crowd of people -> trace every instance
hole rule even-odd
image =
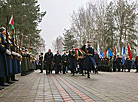
[[[40,53],[38,61],[32,53],[31,55],[31,51],[29,51],[23,47],[21,48],[15,44],[15,39],[11,36],[9,34],[7,38],[6,28],[2,27],[0,29],[0,90],[4,89],[5,86],[9,86],[11,84],[15,83],[15,81],[19,81],[16,78],[16,74],[21,73],[21,77],[27,75],[37,69],[39,69],[42,71],[39,73],[43,73],[43,70],[46,70],[46,75],[47,75],[53,72],[54,69],[56,75],[57,74],[61,73],[65,74],[68,73],[68,70],[71,70],[71,74],[74,76],[77,73],[84,75],[87,74],[87,78],[90,78],[90,74],[93,70],[93,73],[98,73],[98,71],[103,71],[114,72],[118,71],[118,72],[122,71],[126,71],[130,72],[131,69],[136,69],[136,72],[138,72],[138,55],[135,60],[131,60],[127,57],[124,64],[123,63],[123,58],[118,56],[110,56],[109,58],[105,57],[106,58],[100,58],[95,49],[91,46],[91,42],[87,41],[87,45],[81,46],[83,47],[79,49],[75,49],[73,46],[72,48],[68,53],[68,55],[65,50],[63,55],[60,54],[58,50],[54,56],[50,48],[46,54]]]
[[[130,72],[131,69],[136,69],[136,74],[138,71],[138,55],[135,60],[131,60],[127,58],[126,59],[124,65],[123,62],[123,58],[118,56],[111,56],[108,58],[109,57],[100,58],[95,49],[91,47],[91,42],[88,41],[87,43],[87,47],[85,44],[81,49],[75,49],[73,46],[71,51],[70,49],[68,55],[65,50],[63,55],[60,55],[59,50],[54,56],[50,48],[48,51],[44,56],[43,53],[40,54],[39,59],[38,67],[41,71],[41,74],[45,68],[46,72],[46,76],[47,75],[53,72],[51,71],[54,70],[55,70],[55,74],[62,73],[63,70],[63,74],[68,73],[68,70],[71,70],[71,72],[73,75],[73,77],[75,73],[79,73],[83,75],[86,74],[87,74],[87,77],[90,78],[90,74],[93,70],[93,73],[98,73],[98,71],[114,72],[118,71],[118,72],[122,71],[126,71]],[[79,52],[81,53],[76,53]]]

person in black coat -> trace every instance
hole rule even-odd
[[[93,70],[95,74],[97,73],[98,74],[99,62],[100,61],[99,54],[98,56],[96,49],[95,51],[94,58],[97,65],[97,66],[98,67]]]
[[[54,59],[53,62],[55,66],[54,65],[55,69],[55,74],[58,74],[60,72],[61,74],[61,54],[60,56],[59,51],[56,52],[58,53],[54,55]]]
[[[120,72],[122,63],[122,60],[118,55],[116,61],[117,62],[117,66],[118,72]]]
[[[68,55],[66,55],[66,50],[62,56],[62,60],[63,68],[63,74],[65,74],[67,66],[68,66]]]
[[[75,49],[76,48],[72,47],[72,50],[69,51],[69,58],[70,62],[71,72],[73,75],[73,77],[76,71],[77,65],[77,61],[75,57],[76,57],[75,54]]]
[[[39,64],[38,62],[39,66],[39,67],[41,71],[40,73],[43,73],[43,53],[41,53],[39,57]]]
[[[138,73],[138,55],[135,60],[136,69],[136,73]]]
[[[52,74],[52,69],[51,68],[53,61],[53,53],[52,53],[50,48],[46,54],[45,52],[44,61],[44,62],[46,66],[45,65],[46,69],[45,67],[46,71],[46,75],[50,74],[51,72]]]
[[[9,86],[8,82],[7,84],[6,82],[6,78],[8,75],[8,67],[6,54],[11,55],[11,50],[10,52],[7,48],[6,50],[6,43],[4,39],[4,34],[6,34],[6,31],[4,27],[1,27],[0,30],[0,86]],[[0,87],[0,90],[4,88]]]
[[[116,68],[117,64],[116,60],[116,56],[114,56],[113,61],[113,72],[116,72]]]
[[[130,72],[131,66],[132,61],[130,60],[128,59],[130,58],[126,58],[126,64],[127,62],[126,66],[126,70],[127,68],[129,73]]]

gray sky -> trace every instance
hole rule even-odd
[[[86,4],[89,0],[38,0],[40,5],[41,11],[47,11],[47,13],[45,17],[44,16],[43,20],[40,24],[39,28],[42,29],[41,34],[41,36],[45,39],[46,45],[46,50],[50,48],[52,48],[52,44],[53,40],[55,40],[60,34],[62,37],[64,30],[64,28],[69,28],[71,24],[70,19],[71,19],[70,16],[73,12],[75,9],[75,11],[80,7]]]

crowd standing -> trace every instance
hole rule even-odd
[[[88,40],[87,45],[81,46],[83,47],[79,49],[75,49],[75,47],[72,47],[72,48],[67,55],[66,51],[65,50],[63,55],[60,54],[58,50],[54,56],[50,48],[46,54],[40,53],[38,61],[32,53],[31,55],[31,51],[29,51],[23,47],[21,48],[15,43],[15,39],[10,35],[9,34],[7,38],[6,28],[2,27],[0,29],[0,90],[4,89],[4,87],[8,86],[11,84],[15,83],[15,81],[19,81],[16,78],[16,74],[17,74],[21,73],[21,77],[29,74],[35,70],[36,69],[40,69],[40,73],[43,73],[43,70],[46,70],[46,75],[49,75],[54,70],[56,75],[57,74],[61,73],[65,74],[69,72],[67,71],[70,70],[73,76],[78,73],[83,75],[83,76],[87,74],[87,78],[90,78],[90,73],[93,73],[97,74],[99,70],[100,71],[115,72],[126,71],[130,72],[132,68],[133,69],[136,69],[136,74],[138,71],[138,56],[136,56],[135,60],[131,60],[127,57],[124,64],[123,62],[123,58],[119,56],[112,56],[108,57],[100,58],[95,49],[91,46],[91,42],[89,41]]]
[[[81,46],[83,47],[79,49],[75,49],[75,47],[72,47],[72,51],[71,49],[67,55],[66,51],[65,50],[63,55],[60,55],[59,50],[54,56],[53,53],[52,54],[51,49],[49,49],[47,53],[46,52],[43,59],[43,52],[40,56],[39,59],[39,63],[41,63],[39,66],[40,70],[42,68],[46,70],[46,75],[50,74],[54,69],[55,73],[56,74],[61,73],[65,74],[69,72],[67,71],[70,70],[73,76],[78,73],[84,75],[88,74],[87,75],[87,78],[90,78],[90,73],[92,73],[92,72],[96,74],[99,72],[97,71],[115,72],[125,71],[130,72],[131,69],[136,69],[136,74],[138,71],[138,55],[135,60],[131,60],[128,58],[126,58],[124,65],[123,62],[123,58],[118,55],[117,56],[113,56],[101,58],[99,56],[97,53],[97,51],[91,46],[91,42],[89,41],[88,40],[87,45]],[[76,53],[79,52],[81,53]]]

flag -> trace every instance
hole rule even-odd
[[[109,49],[109,57],[113,56],[113,54],[110,48]]]
[[[83,51],[80,49],[78,49],[79,53],[81,53],[81,55],[83,55]]]
[[[101,58],[105,57],[104,56],[103,52],[102,51],[101,49]]]
[[[79,53],[78,49],[75,50],[76,54],[76,60],[80,59],[79,58]]]
[[[107,58],[109,54],[109,50],[107,50],[106,52],[106,56]]]
[[[125,62],[125,49],[123,44],[123,66]]]
[[[104,55],[105,59],[107,57],[107,53],[105,49]]]
[[[99,44],[98,42],[97,49],[97,54],[100,55],[100,51]]]
[[[116,55],[117,50],[115,46],[115,57]]]
[[[130,46],[128,42],[128,47],[129,59],[131,59],[132,61],[132,56]]]
[[[13,36],[15,39],[15,33],[14,24],[13,15],[12,15],[10,20],[9,23],[11,26],[13,32]]]

